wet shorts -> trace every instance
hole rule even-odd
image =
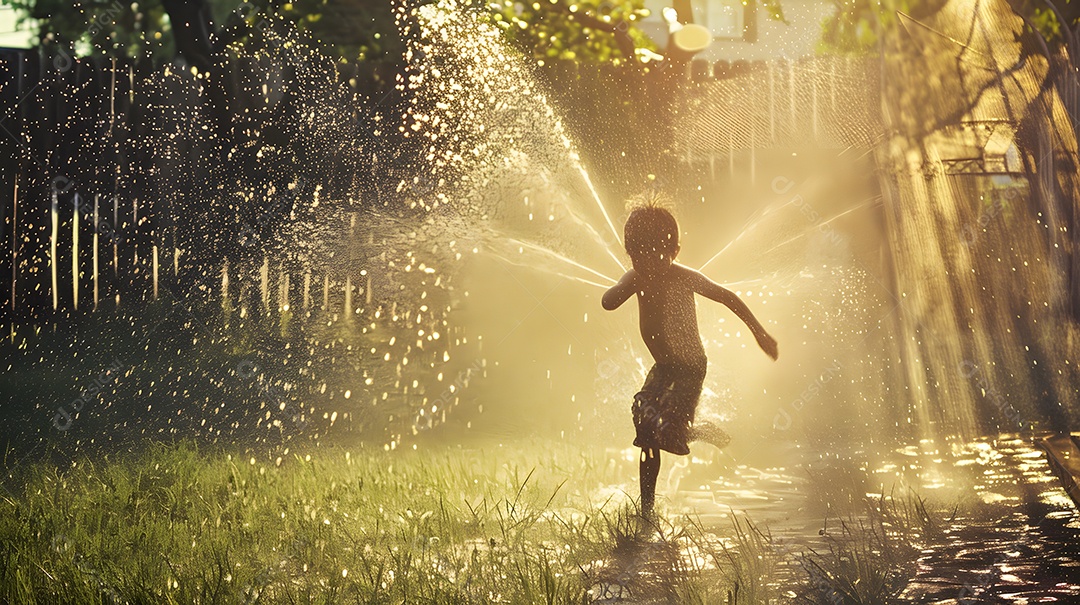
[[[665,363],[656,363],[649,372],[641,390],[635,395],[632,410],[636,433],[634,446],[642,448],[657,448],[679,455],[689,455],[690,428],[693,422],[705,375],[704,367]]]

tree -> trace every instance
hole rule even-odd
[[[1076,44],[1076,28],[1080,22],[1080,6],[1070,0],[1057,0],[1053,2],[1046,0],[1008,0],[1015,12],[1025,18],[1032,27],[1052,46]]]
[[[328,3],[321,0],[297,0],[283,3],[271,0],[144,0],[135,4],[115,0],[9,0],[22,17],[36,24],[40,45],[59,46],[82,55],[145,56],[157,62],[167,62],[181,56],[188,64],[204,66],[213,54],[229,44],[243,40],[253,26],[270,16],[284,20],[307,32],[330,54],[347,59],[380,59],[401,54],[391,4],[383,0],[351,0]]]
[[[883,37],[885,31],[900,25],[901,13],[919,19],[940,9],[948,0],[833,0],[836,8],[835,12],[823,21],[820,45],[823,50],[850,53],[859,53],[868,52],[877,48]]]
[[[619,63],[636,60],[638,49],[656,50],[655,43],[636,26],[636,22],[648,16],[643,0],[546,0],[530,3],[519,0],[505,0],[500,4],[491,5],[493,21],[506,33],[507,39],[521,50],[541,62],[559,59]]]
[[[39,45],[46,48],[60,48],[68,52],[84,55],[131,56],[147,56],[157,59],[163,57],[171,58],[175,53],[172,34],[168,27],[162,27],[166,22],[165,10],[159,0],[151,0],[137,4],[135,8],[118,0],[85,0],[73,3],[69,0],[8,0],[24,22],[28,20],[36,26]]]
[[[642,51],[657,51],[657,44],[637,26],[639,22],[650,15],[642,0],[545,0],[530,3],[524,0],[502,0],[489,6],[493,11],[493,20],[506,32],[507,38],[521,50],[541,62],[558,59],[619,64],[628,61],[637,60]],[[770,18],[787,24],[779,0],[762,0],[761,4]],[[673,6],[680,14],[691,13],[690,0],[673,0]]]
[[[36,24],[40,45],[47,47],[59,47],[79,55],[146,56],[159,63],[181,58],[188,64],[205,67],[211,56],[231,44],[243,42],[253,28],[269,17],[286,21],[306,33],[329,55],[348,60],[398,60],[404,50],[394,20],[394,3],[387,0],[295,0],[288,2],[272,0],[144,0],[133,4],[116,0],[8,0],[23,16]],[[653,42],[635,26],[647,13],[641,0],[585,0],[575,5],[563,0],[528,3],[507,1],[497,4],[478,4],[506,33],[508,40],[535,58],[569,58],[599,62],[618,62],[632,58],[639,48],[655,49]]]
[[[917,20],[936,12],[944,6],[947,0],[833,0],[837,10],[823,21],[822,44],[824,49],[845,52],[867,52],[877,47],[884,31],[899,25],[901,13]],[[1080,24],[1080,4],[1069,0],[1008,0],[1011,7],[1051,47],[1071,44],[1075,46],[1080,42],[1077,31]]]

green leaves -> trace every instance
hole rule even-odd
[[[783,13],[782,7],[779,0],[762,0],[762,5],[766,12],[772,20],[780,21],[786,25],[790,25]]]
[[[81,56],[123,56],[146,55],[155,58],[170,58],[175,53],[172,33],[160,0],[148,0],[135,4],[111,0],[86,0],[76,3],[63,0],[9,0],[20,16],[20,25],[32,21],[38,29],[38,37],[42,45],[73,49]]]
[[[937,12],[945,3],[939,0],[838,0],[834,0],[837,11],[822,22],[822,47],[827,50],[845,52],[865,52],[876,48],[884,31],[900,26],[901,12],[917,20]],[[1014,0],[1009,3],[1016,13],[1024,16],[1044,39],[1051,44],[1065,44],[1062,26],[1054,11],[1041,0]],[[1071,9],[1071,0],[1050,0],[1067,20],[1073,19],[1068,29],[1076,28],[1075,9]],[[768,11],[768,0],[764,3]]]
[[[598,63],[622,63],[633,60],[620,46],[617,38],[622,37],[624,42],[631,42],[634,47],[655,50],[655,44],[636,25],[650,14],[642,0],[541,0],[534,2],[515,0],[505,0],[490,6],[492,20],[502,28],[510,42],[538,61],[565,60]]]

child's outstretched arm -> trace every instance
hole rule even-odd
[[[606,291],[602,299],[602,305],[605,310],[613,310],[618,308],[635,293],[635,285],[636,273],[633,269],[629,269],[615,285]]]
[[[762,350],[774,360],[778,359],[778,349],[776,340],[768,333],[743,301],[737,297],[734,293],[714,282],[699,272],[688,268],[695,292],[724,305],[730,309],[748,326]]]

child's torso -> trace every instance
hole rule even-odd
[[[637,289],[639,307],[641,335],[655,361],[661,363],[678,363],[695,366],[705,364],[706,359],[697,325],[695,294],[689,283],[677,266],[673,267],[659,278],[641,281]]]

